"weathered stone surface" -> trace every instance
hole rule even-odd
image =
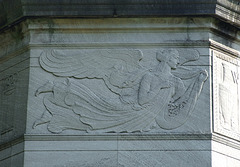
[[[214,78],[214,97],[215,95],[214,102],[215,106],[214,110],[215,114],[215,131],[226,135],[231,136],[239,140],[239,101],[239,74],[239,59],[228,56],[218,52],[214,52],[213,58]]]
[[[42,116],[34,123],[33,127],[47,123],[49,131],[53,133],[60,133],[64,130],[73,129],[84,131],[123,132],[138,132],[149,131],[156,128],[171,130],[181,126],[185,123],[193,111],[204,84],[208,77],[208,73],[204,69],[192,68],[186,66],[188,61],[197,61],[199,58],[199,54],[196,50],[186,49],[163,49],[156,52],[151,61],[151,66],[142,63],[143,61],[150,62],[143,55],[142,50],[124,49],[85,49],[80,51],[65,53],[58,50],[49,50],[42,52],[39,61],[41,68],[61,78],[66,78],[62,81],[48,81],[36,90],[36,96],[45,93],[51,93],[43,98],[43,102],[47,112],[44,112]],[[105,90],[105,93],[95,90],[94,88]],[[93,86],[85,85],[88,84]]]
[[[3,28],[9,25],[14,24],[19,21],[28,17],[49,17],[47,16],[56,17],[140,17],[145,16],[143,17],[170,16],[211,16],[218,17],[225,20],[230,23],[238,26],[240,25],[239,18],[239,1],[237,0],[230,1],[226,0],[120,0],[122,1],[114,0],[97,0],[99,1],[91,0],[50,0],[52,1],[44,0],[40,1],[32,0],[0,0],[0,27]]]
[[[215,158],[222,157],[221,162],[227,166],[239,163],[239,121],[238,108],[239,100],[237,95],[238,89],[239,43],[238,28],[212,17],[175,17],[143,18],[136,18],[47,18],[28,18],[17,25],[4,30],[0,35],[1,48],[0,57],[0,83],[1,87],[0,118],[1,124],[0,166],[18,166],[123,166],[191,166],[214,166],[220,164]],[[227,91],[231,86],[234,91]],[[23,1],[29,4],[31,1]]]

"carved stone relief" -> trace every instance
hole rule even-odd
[[[3,85],[3,94],[7,96],[12,94],[15,90],[16,89],[16,85],[18,74],[16,73],[14,74],[9,76],[4,79],[3,79],[2,83],[3,81],[2,87]]]
[[[221,133],[240,140],[239,127],[239,121],[240,117],[239,112],[239,63],[238,59],[228,56],[214,51],[214,88],[214,99],[215,105],[214,112],[214,128],[215,132]]]
[[[8,136],[11,136],[13,132],[14,116],[14,111],[15,97],[15,93],[16,85],[18,78],[18,74],[16,73],[12,75],[10,75],[1,80],[0,82],[2,90],[1,91],[1,96],[0,101],[1,99],[0,105],[1,103],[0,116],[0,141],[3,140],[5,139],[3,138],[8,138]]]
[[[59,133],[67,129],[74,129],[88,132],[92,131],[115,132],[138,132],[149,131],[154,128],[159,127],[163,129],[174,129],[184,124],[193,110],[202,89],[202,87],[208,76],[206,70],[199,69],[195,67],[192,68],[185,66],[189,61],[197,61],[199,58],[199,54],[196,50],[190,49],[186,49],[183,54],[175,49],[162,49],[156,52],[155,61],[156,65],[152,66],[143,66],[141,62],[148,57],[143,56],[141,50],[114,49],[100,49],[96,50],[91,49],[87,50],[82,50],[76,55],[67,54],[60,50],[53,50],[43,51],[39,59],[39,62],[42,69],[56,76],[65,79],[62,81],[49,81],[36,91],[36,96],[43,99],[43,103],[46,109],[41,118],[35,121],[33,128],[42,124],[47,124],[48,130],[53,133]],[[81,82],[88,79],[89,83],[96,82],[102,83],[99,88],[103,87],[109,91],[109,96],[105,96],[98,91],[94,91],[87,85]],[[42,94],[47,94],[44,96],[38,96]],[[186,84],[186,81],[191,84]]]

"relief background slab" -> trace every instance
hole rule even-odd
[[[17,73],[16,93],[7,106],[15,109],[8,113],[4,112],[6,118],[0,119],[6,121],[11,119],[10,125],[14,125],[14,129],[24,135],[23,143],[7,148],[0,151],[0,166],[17,166],[16,163],[21,163],[27,166],[71,166],[159,166],[206,166],[226,164],[231,166],[239,164],[239,143],[225,140],[225,135],[238,140],[238,129],[234,123],[232,129],[224,125],[223,115],[219,108],[219,86],[221,82],[221,74],[218,70],[222,68],[222,62],[231,67],[229,72],[236,67],[220,58],[212,57],[209,47],[223,49],[214,45],[214,41],[208,40],[211,38],[225,45],[231,45],[233,49],[238,50],[239,46],[237,42],[229,41],[217,32],[232,35],[229,31],[223,32],[212,24],[213,18],[198,18],[178,17],[176,18],[159,18],[87,19],[39,19],[25,20],[29,37],[25,40],[28,44],[29,53],[13,57],[19,53],[13,54],[15,47],[24,47],[20,45],[1,46],[0,57],[13,56],[10,60],[1,64],[0,70],[1,98],[7,100],[3,95],[5,91],[6,85],[11,85],[16,80],[13,76]],[[79,115],[68,109],[67,116],[62,113],[57,125],[71,116],[70,127],[59,132],[55,131],[49,131],[49,122],[40,122],[35,126],[37,121],[46,113],[46,121],[53,116],[45,109],[50,103],[44,103],[44,98],[54,93],[54,89],[43,91],[36,96],[36,92],[48,82],[54,85],[67,84],[67,81],[87,86],[90,90],[106,97],[119,98],[117,94],[109,90],[102,79],[86,78],[75,78],[69,75],[62,77],[39,63],[46,63],[41,60],[44,53],[50,53],[55,50],[62,52],[68,57],[84,52],[90,53],[104,51],[114,51],[120,50],[133,52],[140,51],[143,57],[138,65],[145,67],[155,67],[159,63],[156,58],[156,53],[164,49],[168,50],[172,49],[181,52],[180,59],[190,52],[195,51],[199,54],[199,59],[188,62],[183,66],[193,69],[207,70],[208,78],[204,83],[193,110],[184,123],[179,127],[168,129],[157,127],[146,132],[125,132],[87,131],[72,128],[75,122],[79,122]],[[184,81],[187,85],[198,82]],[[212,126],[214,126],[214,131],[220,134],[212,134]],[[213,106],[218,107],[212,114]],[[233,123],[239,121],[234,117]],[[62,93],[67,93],[64,88]],[[56,107],[62,107],[60,103]],[[12,119],[9,115],[15,115]],[[15,103],[13,107],[10,103]],[[231,82],[230,86],[235,85]]]
[[[46,109],[43,103],[44,94],[41,94],[37,97],[35,96],[36,90],[47,82],[55,82],[57,81],[64,82],[65,79],[61,77],[58,77],[42,69],[39,64],[39,58],[44,50],[40,49],[32,49],[31,52],[31,56],[30,63],[31,61],[30,76],[30,83],[29,100],[27,128],[27,133],[32,134],[49,134],[49,131],[47,129],[47,124],[42,124],[35,127],[35,129],[32,128],[35,121],[41,117],[43,113]],[[209,92],[209,78],[204,84],[201,92],[193,112],[190,115],[185,124],[173,130],[166,130],[159,128],[154,129],[149,132],[143,132],[146,133],[187,133],[207,133],[211,130],[209,128],[210,122],[209,115],[210,111]],[[82,83],[87,86],[95,92],[97,92],[106,97],[117,98],[116,94],[113,94],[106,86],[102,80],[94,79],[77,79]],[[141,61],[141,65],[146,66],[156,66],[157,63],[156,58],[156,52],[164,48],[148,48],[141,49],[141,47],[136,48],[136,45],[133,50],[140,50],[144,56]],[[192,68],[199,68],[203,70],[207,70],[209,75],[209,57],[206,55],[200,55],[200,58],[196,61],[189,62],[188,66]],[[44,51],[50,51],[54,49],[60,51],[61,51],[67,55],[76,55],[84,51],[103,50],[110,49],[105,47],[96,48],[69,49],[48,48]],[[84,134],[87,132],[81,131],[68,129],[61,132],[61,134]],[[188,48],[174,48],[181,52],[188,50],[193,50]],[[109,50],[124,50],[124,47],[119,47],[117,48],[112,48]],[[203,49],[199,49],[198,53],[208,52]],[[76,116],[72,111],[72,117]],[[127,50],[131,50],[129,46]],[[51,116],[51,114],[47,116]]]

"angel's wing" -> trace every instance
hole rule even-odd
[[[195,61],[199,59],[199,52],[197,50],[193,49],[180,49],[178,50],[179,54],[179,63],[180,65],[184,65],[186,63],[191,61]]]
[[[78,55],[67,55],[59,50],[44,51],[39,58],[41,67],[47,71],[52,73],[57,76],[65,77],[84,78],[94,78],[103,79],[109,89],[117,93],[119,92],[118,89],[124,88],[124,84],[128,79],[128,78],[137,73],[144,68],[139,64],[143,56],[141,51],[137,50],[130,50],[124,49],[114,50],[100,49],[98,50],[86,50],[80,51]]]

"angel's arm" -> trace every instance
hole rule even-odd
[[[150,101],[154,99],[155,96],[159,93],[160,89],[169,87],[169,85],[167,81],[159,80],[160,79],[156,77],[148,73],[149,74],[144,75],[140,83],[138,95],[138,103],[141,105],[143,105],[150,102]]]
[[[171,101],[173,102],[180,98],[185,92],[186,90],[185,86],[183,82],[180,78],[175,78],[175,91],[173,96],[172,97],[173,100]]]
[[[149,102],[151,100],[154,93],[151,89],[151,78],[150,74],[145,74],[147,75],[144,75],[140,83],[138,95],[138,102],[140,105],[144,105],[144,104]]]

